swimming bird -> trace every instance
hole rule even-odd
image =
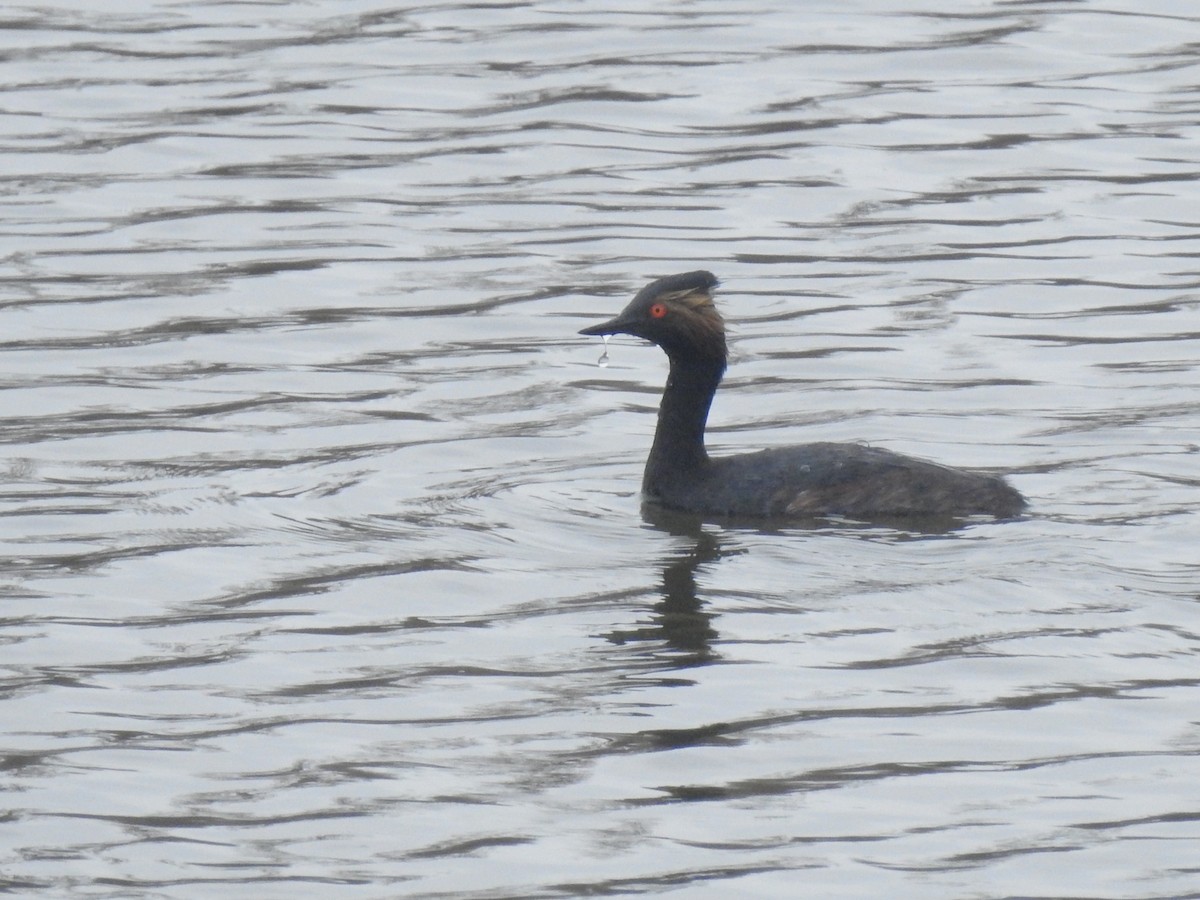
[[[726,330],[712,297],[718,281],[709,271],[694,271],[661,278],[646,285],[614,319],[580,330],[583,335],[627,334],[650,341],[664,350],[671,364],[659,411],[656,431],[644,472],[642,489],[645,500],[670,509],[717,517],[768,519],[811,519],[832,517],[867,520],[913,517],[1017,516],[1027,505],[1023,496],[1000,477],[956,468],[862,444],[821,442],[774,448],[750,453],[712,457],[706,449],[705,430],[711,403],[727,366]]]

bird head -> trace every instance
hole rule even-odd
[[[661,278],[645,286],[615,318],[601,324],[582,329],[579,334],[591,335],[629,334],[649,341],[661,347],[673,361],[689,362],[699,361],[724,363],[726,358],[725,325],[713,302],[713,290],[718,284],[717,279],[708,271],[694,271]]]

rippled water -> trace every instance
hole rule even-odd
[[[366,2],[126,4],[76,1],[0,12],[2,548],[0,890],[26,897],[565,897],[601,895],[1172,898],[1200,896],[1198,474],[1200,14],[1185,2],[731,3],[528,2],[381,7]],[[719,274],[736,357],[713,414],[714,445],[735,450],[806,440],[863,440],[950,463],[1006,471],[1033,503],[1029,518],[936,534],[854,526],[756,531],[643,516],[636,493],[665,367],[659,351],[614,340],[607,368],[577,328],[613,314],[647,278],[703,266]]]

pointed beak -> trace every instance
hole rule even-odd
[[[600,336],[621,333],[629,333],[628,328],[631,323],[620,315],[608,321],[597,325],[590,326],[580,330],[578,334],[592,336]]]

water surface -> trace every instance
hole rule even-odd
[[[944,12],[898,0],[845,3],[443,3],[411,8],[322,1],[255,5],[63,3],[0,13],[0,322],[0,638],[6,814],[0,820],[0,886],[21,897],[571,897],[589,895],[1166,898],[1200,896],[1197,498],[1199,313],[1196,11],[1180,2],[966,3]],[[860,440],[958,465],[1004,471],[1032,502],[1028,518],[940,532],[878,526],[739,528],[644,514],[636,494],[666,365],[659,351],[619,338],[600,369],[601,345],[574,332],[617,311],[646,279],[704,266],[719,274],[735,357],[712,418],[714,449],[742,450],[806,440]]]

